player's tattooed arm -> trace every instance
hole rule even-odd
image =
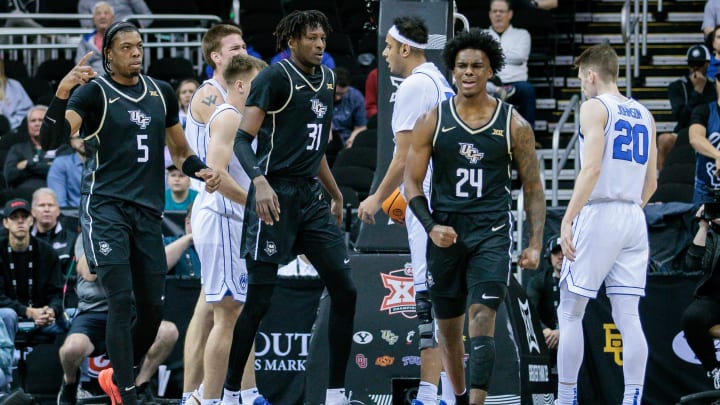
[[[514,111],[511,128],[513,158],[523,187],[524,199],[524,208],[526,212],[530,229],[530,247],[541,248],[546,212],[546,203],[542,182],[540,178],[538,161],[535,148],[535,139],[533,131],[529,123],[518,112]]]

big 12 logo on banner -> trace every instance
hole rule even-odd
[[[412,274],[412,265],[406,262],[403,269],[390,270],[386,273],[380,273],[380,275],[383,285],[390,292],[384,296],[380,307],[380,311],[387,311],[388,315],[395,315],[399,314],[409,319],[417,318],[414,297],[414,286]]]

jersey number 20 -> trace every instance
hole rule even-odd
[[[456,186],[456,197],[466,198],[470,197],[470,192],[464,190],[466,184],[468,184],[471,191],[475,196],[471,198],[478,198],[482,197],[482,169],[476,169],[458,168],[456,172],[458,179]]]
[[[633,125],[629,122],[625,120],[618,120],[615,125],[615,130],[621,133],[613,140],[613,159],[629,161],[633,161],[640,164],[644,164],[647,162],[649,153],[648,152],[649,147],[648,130],[646,126],[642,124]]]

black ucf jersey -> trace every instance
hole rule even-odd
[[[505,211],[510,210],[511,164],[511,144],[510,127],[513,107],[499,100],[490,121],[480,128],[472,129],[459,117],[454,104],[454,98],[442,102],[438,108],[438,120],[433,139],[432,161],[434,166],[431,193],[431,205],[434,211],[445,212],[482,213]]]

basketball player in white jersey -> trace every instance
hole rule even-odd
[[[400,17],[395,19],[386,37],[386,47],[383,52],[391,73],[405,78],[396,91],[391,123],[396,145],[392,160],[382,181],[375,192],[359,205],[358,215],[360,219],[369,224],[374,223],[374,218],[382,203],[402,182],[406,156],[411,142],[411,133],[418,118],[455,94],[445,78],[433,63],[426,60],[424,50],[428,41],[428,29],[419,17]],[[433,405],[437,404],[438,380],[441,375],[442,363],[440,354],[434,334],[434,324],[428,290],[426,255],[427,234],[421,223],[417,221],[411,210],[406,210],[405,222],[410,247],[417,315],[418,314],[421,357],[421,382],[414,405]],[[443,401],[448,404],[454,404],[454,393],[443,372]],[[429,197],[432,170],[429,168],[423,186],[425,194]]]
[[[216,306],[219,311],[214,311],[212,303],[224,297],[206,298],[204,286],[198,298],[195,309],[186,333],[184,349],[184,375],[182,404],[189,400],[194,403],[199,403],[204,396],[202,381],[219,381],[217,391],[221,390],[225,368],[215,366],[210,369],[205,369],[204,364],[215,364],[227,361],[228,354],[222,351],[220,347],[229,347],[231,338],[219,344],[212,341],[206,345],[216,322],[220,322],[220,327],[214,335],[214,339],[224,336],[221,330],[226,327],[230,329],[230,336],[239,311],[223,311],[224,307]],[[202,49],[205,60],[214,69],[212,78],[205,81],[195,92],[189,107],[185,132],[188,144],[202,159],[206,159],[208,151],[208,124],[213,113],[227,98],[227,84],[221,74],[234,55],[247,55],[246,45],[242,37],[242,31],[236,26],[221,24],[210,28],[203,37]],[[253,373],[245,373],[243,383],[245,402],[252,404],[255,399],[264,400],[258,393]],[[222,250],[223,246],[219,243],[220,234],[199,236],[196,229],[193,237],[196,246],[209,242],[216,243],[215,248]],[[201,273],[207,267],[215,267],[214,255],[204,257],[199,248],[201,262]],[[220,397],[214,392],[209,392],[212,398]],[[240,295],[233,295],[232,299],[242,299]],[[199,226],[197,230],[204,229],[205,225]],[[193,212],[192,218],[198,215]],[[211,349],[206,353],[206,347]],[[231,317],[232,323],[228,325]],[[206,370],[210,375],[205,375]]]
[[[583,339],[582,320],[588,300],[594,299],[603,282],[612,307],[612,318],[622,336],[623,353],[624,393],[622,405],[641,404],[648,350],[638,313],[639,298],[644,296],[649,249],[646,221],[642,209],[656,189],[656,132],[654,119],[649,111],[637,101],[623,96],[617,88],[618,56],[610,45],[600,44],[586,50],[575,60],[583,92],[587,97],[580,110],[580,146],[582,154],[581,169],[577,177],[572,197],[561,224],[561,245],[565,258],[561,272],[558,317],[561,331],[558,352],[559,387],[557,404],[577,404],[577,376],[583,357]]]

